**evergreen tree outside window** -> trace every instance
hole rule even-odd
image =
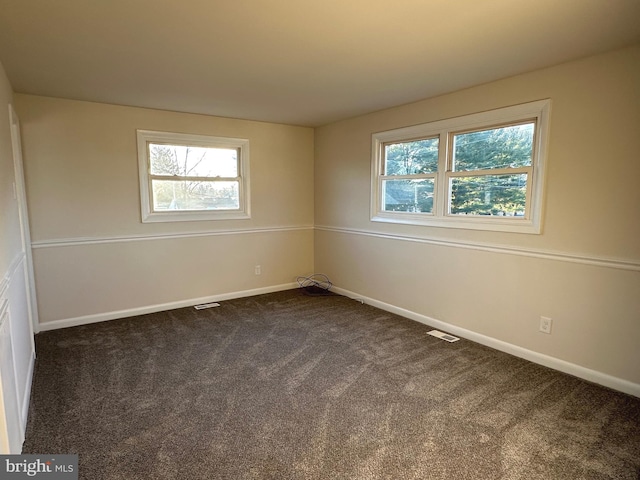
[[[383,183],[385,210],[390,211],[431,212],[433,207],[433,200],[434,182],[438,167],[438,138],[432,138],[422,140],[385,144],[384,148],[385,164],[385,177]]]
[[[451,134],[452,151],[450,174],[450,191],[449,214],[474,215],[491,215],[524,217],[526,212],[527,188],[532,173],[533,143],[535,131],[535,122],[531,121],[520,125],[511,125],[471,132]]]
[[[372,135],[372,220],[377,221],[446,227],[534,233],[541,233],[542,194],[550,101],[546,100],[379,133]]]

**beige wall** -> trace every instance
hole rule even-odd
[[[311,273],[313,263],[313,129],[307,128],[23,95],[15,95],[22,126],[25,169],[30,214],[37,291],[43,329],[49,322],[106,318],[133,313],[137,310],[242,291],[265,289],[294,282],[296,275]],[[136,145],[136,129],[155,130],[245,138],[250,139],[251,200],[252,219],[246,220],[208,221],[142,224],[141,220]],[[254,265],[262,266],[262,275],[255,276]]]
[[[640,386],[640,191],[638,187],[640,139],[640,45],[434,98],[312,129],[16,94],[15,98],[22,123],[27,187],[42,328],[118,317],[152,308],[168,308],[197,299],[275,288],[292,282],[296,275],[313,271],[326,273],[339,288],[518,347]],[[543,234],[530,235],[383,224],[369,221],[371,133],[535,100],[552,99],[551,124]],[[250,138],[251,144],[252,218],[248,220],[142,224],[140,218],[135,129],[144,129]],[[538,333],[540,315],[554,318],[553,335]],[[262,265],[262,276],[254,276],[254,265]]]
[[[640,385],[640,185],[640,45],[632,47],[411,104],[331,124],[316,130],[315,201],[315,269],[329,275],[336,285],[352,292],[504,342]],[[543,234],[532,235],[385,224],[370,221],[371,134],[377,132],[546,98],[552,101]],[[539,316],[552,316],[554,323],[552,335],[538,333]]]

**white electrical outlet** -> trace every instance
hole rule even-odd
[[[540,319],[540,323],[539,330],[544,333],[549,334],[551,334],[552,324],[552,319],[548,317],[541,316]]]
[[[260,265],[256,265],[255,268],[255,275],[261,275],[261,267]]]

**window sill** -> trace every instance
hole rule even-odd
[[[491,231],[530,234],[541,234],[542,230],[540,224],[535,224],[532,220],[528,220],[523,218],[489,216],[485,217],[452,216],[442,217],[437,217],[427,214],[405,213],[391,213],[379,212],[371,217],[371,221],[376,222],[434,227]]]
[[[189,221],[209,221],[226,220],[249,219],[251,218],[250,214],[246,212],[230,211],[218,211],[214,212],[206,211],[172,211],[174,212],[150,213],[142,217],[142,223],[170,222]]]

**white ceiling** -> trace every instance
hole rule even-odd
[[[640,42],[640,0],[0,0],[0,58],[15,92],[301,125],[318,126],[328,122],[425,98]]]

